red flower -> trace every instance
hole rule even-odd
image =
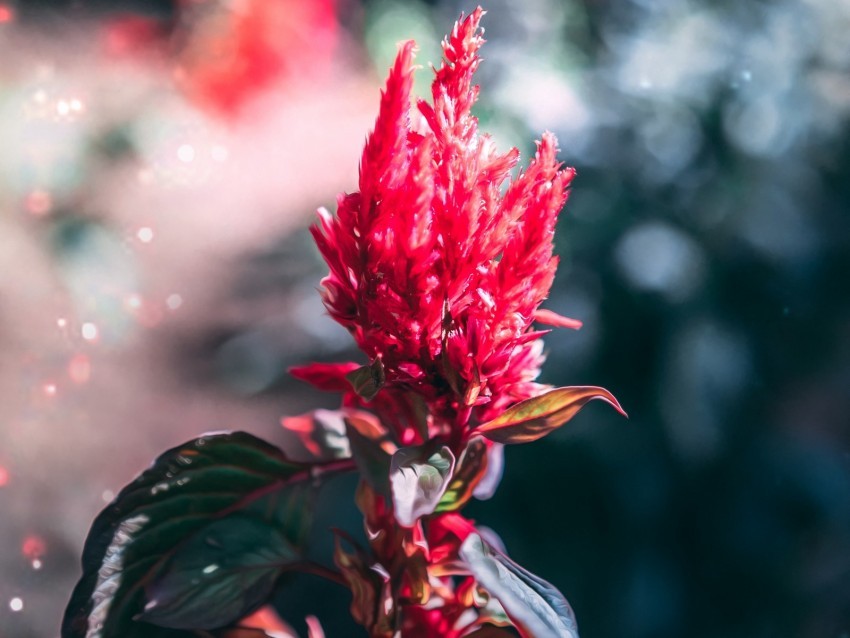
[[[420,100],[412,112],[413,42],[404,43],[390,72],[375,127],[363,150],[358,192],[339,196],[336,218],[321,209],[321,224],[312,231],[331,272],[322,280],[325,305],[332,317],[348,329],[369,358],[382,360],[388,390],[414,391],[427,401],[433,415],[451,415],[450,420],[463,426],[476,405],[481,420],[497,414],[513,403],[539,394],[541,387],[535,383],[543,358],[540,334],[531,328],[538,308],[548,294],[557,266],[552,243],[557,215],[565,202],[574,171],[557,163],[555,136],[545,133],[528,168],[512,181],[509,175],[520,157],[517,148],[500,155],[489,137],[478,133],[477,120],[470,112],[479,90],[471,81],[479,63],[478,50],[484,41],[478,25],[483,12],[480,8],[458,23],[443,44],[445,59],[432,84],[433,105]],[[548,312],[537,320],[576,327],[576,323]]]
[[[178,35],[182,45],[177,53],[178,65],[177,80],[186,93],[201,106],[223,116],[235,116],[251,99],[281,80],[292,80],[321,72],[330,58],[336,39],[336,13],[334,0],[314,0],[307,2],[288,0],[244,0],[238,3],[200,3],[195,0],[181,0],[182,17],[192,28]]]

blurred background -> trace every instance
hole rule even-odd
[[[514,559],[562,589],[575,608],[583,638],[765,637],[846,638],[850,635],[850,34],[850,4],[836,0],[526,0],[488,0],[478,113],[482,129],[528,156],[542,129],[553,129],[578,177],[558,230],[561,270],[547,307],[585,322],[583,330],[550,333],[544,381],[560,385],[596,384],[612,389],[630,414],[629,422],[593,404],[568,426],[539,442],[507,450],[506,474],[496,497],[468,508],[477,521],[498,531]],[[470,2],[377,0],[0,0],[0,638],[55,638],[64,604],[78,575],[81,546],[93,516],[157,453],[205,431],[239,427],[286,446],[279,418],[336,403],[286,375],[290,365],[355,357],[346,333],[324,316],[316,289],[324,270],[306,230],[318,205],[333,208],[337,191],[355,190],[360,146],[377,112],[378,92],[399,40],[416,38],[420,46],[418,88],[424,95],[443,35]],[[345,595],[316,600],[309,585],[280,596],[283,612],[303,615],[301,604],[317,606],[330,636],[352,635]],[[321,516],[357,525],[346,483],[326,495]]]

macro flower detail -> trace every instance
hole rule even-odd
[[[535,382],[544,358],[535,322],[576,328],[580,323],[540,309],[552,284],[558,260],[553,255],[554,227],[575,172],[556,161],[556,137],[545,132],[528,167],[512,180],[510,175],[520,159],[517,148],[499,154],[490,136],[479,133],[477,120],[471,112],[479,91],[472,81],[480,60],[477,52],[484,41],[478,24],[484,11],[479,8],[457,25],[443,44],[445,59],[432,84],[432,105],[420,99],[412,109],[413,42],[402,45],[388,78],[375,127],[364,148],[360,167],[359,192],[339,196],[336,218],[323,209],[313,233],[331,272],[322,282],[325,304],[331,316],[350,331],[370,360],[380,359],[386,374],[386,388],[412,391],[426,399],[435,414],[450,416],[462,426],[477,406],[481,420],[493,417],[510,405],[538,394],[542,387]],[[302,369],[295,374],[308,379],[310,372]]]

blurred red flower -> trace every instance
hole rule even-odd
[[[101,38],[107,54],[137,56],[145,52],[155,52],[174,62],[173,76],[177,84],[190,99],[202,109],[226,118],[236,117],[251,100],[277,84],[306,79],[313,80],[327,69],[336,44],[338,27],[335,0],[313,0],[309,2],[294,0],[242,0],[238,2],[224,2],[220,0],[180,0],[174,19],[166,21],[156,17],[122,12],[106,21]]]

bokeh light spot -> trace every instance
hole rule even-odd
[[[49,193],[43,190],[34,190],[25,198],[25,208],[31,215],[38,216],[44,215],[50,211],[52,207],[52,199]]]
[[[175,293],[168,296],[166,300],[166,306],[171,310],[175,310],[179,308],[183,304],[183,300],[180,295]]]
[[[702,283],[705,273],[705,259],[700,246],[686,234],[670,225],[659,222],[651,222],[633,227],[616,246],[615,257],[624,276],[635,288],[660,293],[672,301],[680,301],[692,294]]]
[[[46,542],[40,536],[31,534],[24,538],[21,548],[22,553],[27,559],[34,560],[43,557],[47,550]]]
[[[137,232],[137,237],[141,242],[145,243],[149,243],[153,240],[154,236],[153,230],[149,227],[141,227]]]
[[[96,341],[98,337],[99,332],[97,326],[90,322],[85,322],[81,327],[81,333],[83,338],[88,341]]]
[[[195,157],[195,151],[194,147],[189,144],[182,144],[177,150],[178,159],[185,163],[189,163],[193,161]]]
[[[142,306],[142,298],[137,294],[132,294],[125,297],[124,302],[125,307],[130,311],[135,311],[139,310]]]

